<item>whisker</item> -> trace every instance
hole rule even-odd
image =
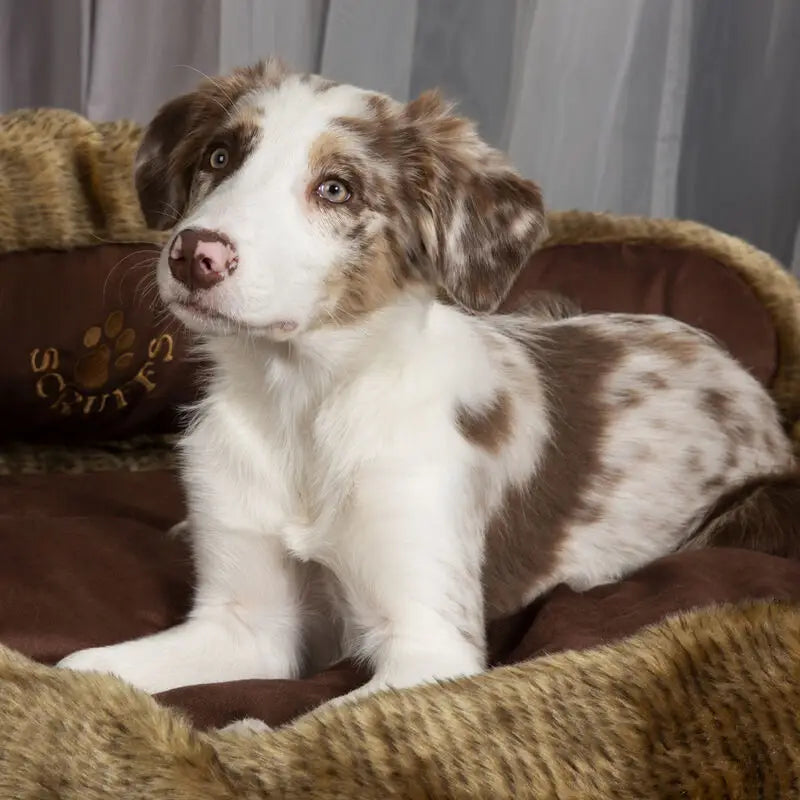
[[[108,239],[101,236],[94,232],[91,232],[90,235],[93,240],[101,244],[118,245],[125,245],[132,243],[128,241],[121,241],[118,239]],[[141,240],[136,243],[145,245],[160,249],[163,245],[163,242],[156,242],[144,240]]]
[[[124,264],[130,258],[147,254],[156,254],[160,253],[160,249],[150,248],[130,252],[123,257],[110,269],[106,275],[103,283],[102,292],[103,301],[105,302],[109,283],[116,270]],[[157,261],[157,257],[133,265],[129,269],[133,270],[141,268],[151,268]],[[118,302],[122,302],[122,290],[124,282],[124,278],[120,281]]]
[[[190,69],[196,72],[208,80],[228,101],[231,107],[235,104],[234,101],[231,97],[221,86],[216,80],[201,70],[191,65],[185,64],[177,64],[176,67]],[[231,108],[227,108],[216,98],[212,96],[211,98],[220,108],[229,119],[231,116]]]
[[[173,315],[169,311],[169,309],[165,306],[159,309],[154,307],[154,324],[157,326],[173,322],[175,319]]]
[[[171,215],[171,221],[176,223],[181,220],[182,214],[174,206],[166,201],[162,200],[163,201],[159,201],[162,208],[161,213],[169,218]]]
[[[198,68],[188,64],[177,64],[176,67],[181,68],[186,68],[192,70],[200,75],[213,84],[232,105],[234,102],[231,96],[225,91],[220,83],[213,77]]]
[[[142,276],[137,283],[133,293],[134,301],[136,302],[138,293],[141,289],[141,302],[147,302],[148,294],[153,295],[157,294],[158,289],[157,278],[154,272]],[[152,304],[152,297],[150,301]]]

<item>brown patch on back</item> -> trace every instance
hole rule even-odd
[[[541,373],[548,395],[548,416],[552,429],[536,473],[526,485],[508,488],[502,506],[488,525],[483,578],[488,618],[497,617],[518,609],[522,598],[540,581],[546,581],[556,565],[560,546],[574,521],[586,522],[599,518],[603,512],[590,501],[589,492],[598,488],[598,479],[611,485],[620,477],[603,473],[601,454],[602,443],[613,412],[603,397],[604,386],[609,375],[618,367],[626,352],[624,343],[593,331],[582,325],[565,323],[543,329],[527,344],[532,359]]]
[[[729,418],[731,410],[732,400],[730,395],[717,389],[706,388],[702,390],[700,394],[700,405],[703,411],[714,420],[723,421]]]
[[[499,392],[487,406],[477,409],[459,405],[456,411],[456,423],[460,433],[469,442],[493,454],[497,453],[509,438],[511,431],[511,401],[507,392]]]
[[[633,408],[642,405],[644,402],[645,398],[643,394],[633,389],[628,388],[616,392],[616,401],[620,407],[627,408]]]
[[[760,422],[737,407],[737,394],[709,387],[700,392],[698,403],[701,410],[716,424],[726,437],[727,448],[723,464],[717,479],[707,483],[704,487],[711,491],[717,491],[724,485],[732,472],[739,468],[744,459],[751,459],[753,447],[763,453],[774,453],[787,449],[785,441],[781,441],[780,432],[776,426],[774,430],[765,422],[774,417],[774,412],[768,402],[763,405],[765,419]],[[756,435],[760,429],[761,436]]]
[[[682,332],[673,332],[665,334],[655,333],[649,343],[656,350],[682,363],[691,363],[696,359],[700,351],[701,343],[699,335],[689,334]]]
[[[643,373],[639,381],[647,388],[657,390],[662,390],[667,388],[668,384],[667,380],[663,376],[658,373],[650,370],[649,372]]]

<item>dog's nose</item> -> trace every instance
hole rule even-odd
[[[236,251],[231,242],[223,235],[214,231],[199,229],[185,229],[176,235],[170,247],[168,261],[170,270],[174,278],[191,290],[204,290],[213,287],[236,269],[238,262]]]

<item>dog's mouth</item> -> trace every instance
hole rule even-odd
[[[190,297],[183,299],[175,299],[168,303],[170,310],[180,318],[184,319],[188,316],[192,322],[196,322],[222,326],[226,332],[239,332],[267,336],[280,339],[288,338],[298,327],[297,323],[293,321],[280,320],[266,325],[255,325],[234,318],[211,308]]]
[[[204,320],[214,320],[228,323],[234,326],[238,324],[236,320],[228,316],[206,306],[191,298],[177,299],[170,302],[169,305],[172,311],[179,309],[185,312],[189,312],[194,317]]]

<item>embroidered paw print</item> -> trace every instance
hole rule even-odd
[[[124,328],[124,315],[122,311],[113,311],[108,316],[102,326],[93,326],[84,331],[83,344],[87,351],[77,359],[74,372],[76,382],[85,388],[91,390],[99,389],[108,381],[112,364],[115,370],[123,370],[131,364],[134,354],[132,350],[135,339],[135,331],[130,328]]]

